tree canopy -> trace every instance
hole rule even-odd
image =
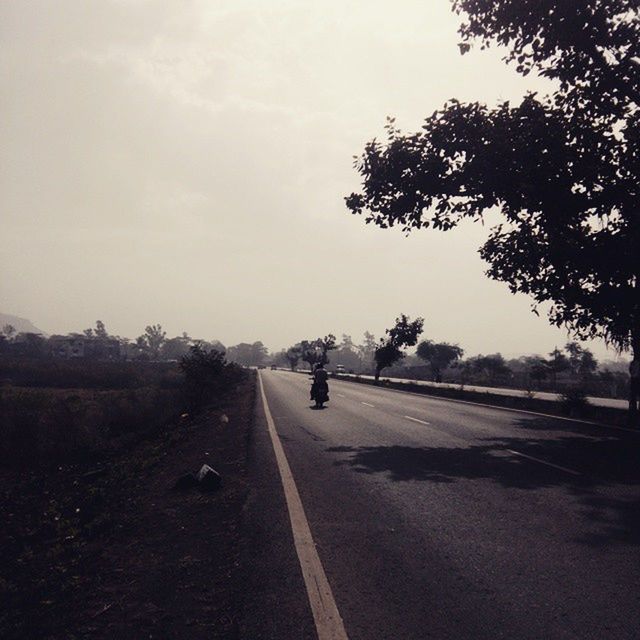
[[[448,343],[435,343],[430,340],[426,340],[419,343],[416,351],[417,356],[429,363],[435,382],[442,382],[442,370],[445,369],[454,362],[461,358],[464,353],[463,349],[456,345],[452,345]]]
[[[374,353],[374,359],[376,364],[375,375],[376,382],[379,379],[380,373],[383,369],[390,366],[399,360],[405,357],[404,347],[415,345],[422,330],[424,322],[423,318],[418,318],[411,322],[408,316],[401,314],[400,318],[396,318],[395,325],[390,329],[386,330],[386,338],[381,338],[379,344]]]
[[[329,361],[328,352],[337,348],[336,342],[336,338],[333,334],[329,334],[323,338],[317,338],[314,340],[303,340],[300,344],[300,357],[303,361],[307,362],[312,370],[316,364],[322,363],[324,367]]]
[[[389,119],[386,142],[370,141],[355,165],[363,179],[362,191],[345,198],[350,211],[383,228],[398,225],[406,231],[430,227],[447,231],[466,219],[481,219],[489,210],[500,210],[502,217],[479,252],[489,264],[488,275],[533,298],[534,306],[550,302],[550,322],[568,327],[579,338],[602,337],[620,349],[633,348],[636,357],[640,357],[640,75],[640,11],[637,0],[453,0],[454,10],[465,18],[460,30],[462,54],[478,42],[482,48],[498,43],[507,49],[505,58],[523,76],[533,71],[556,82],[556,89],[550,96],[526,95],[519,104],[503,103],[495,107],[451,100],[426,119],[421,132],[405,135]]]

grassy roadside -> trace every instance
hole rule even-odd
[[[234,575],[238,564],[240,511],[247,495],[246,466],[247,440],[253,417],[255,373],[248,373],[229,394],[209,406],[197,417],[168,425],[123,450],[115,451],[97,461],[60,464],[53,468],[33,466],[18,474],[5,468],[0,474],[0,517],[5,524],[0,533],[0,596],[4,605],[0,618],[0,636],[5,640],[99,638],[232,638],[236,636],[238,597]],[[176,478],[188,471],[196,471],[205,462],[223,474],[223,487],[215,493],[177,492],[172,488]]]
[[[576,403],[576,404],[549,401],[525,394],[521,397],[500,395],[489,392],[481,392],[473,391],[462,388],[441,388],[418,385],[409,380],[405,382],[394,382],[387,379],[381,378],[379,387],[387,388],[424,395],[490,405],[498,407],[529,411],[562,417],[595,422],[615,426],[629,426],[627,411],[608,407],[600,407],[589,404]],[[374,380],[350,376],[344,376],[332,374],[332,378],[357,384],[365,384],[375,386]]]

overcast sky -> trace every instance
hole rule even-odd
[[[261,340],[272,350],[327,333],[350,334],[358,343],[366,329],[379,336],[400,313],[426,317],[424,338],[460,343],[468,355],[500,351],[505,354],[544,353],[565,342],[568,335],[530,312],[530,300],[483,276],[486,266],[476,253],[488,230],[475,223],[446,234],[424,231],[405,237],[401,232],[375,229],[347,212],[342,198],[360,187],[352,159],[372,137],[384,135],[385,116],[395,116],[399,128],[411,132],[448,98],[487,101],[516,100],[529,89],[548,90],[542,79],[522,78],[501,62],[499,51],[459,55],[456,17],[447,0],[305,0],[94,0],[36,0],[0,3],[1,58],[0,181],[2,232],[0,239],[0,311],[26,317],[48,333],[76,331],[103,320],[111,333],[135,337],[150,323],[161,323],[171,336],[182,332],[231,344]],[[599,357],[613,357],[598,342],[592,346]]]

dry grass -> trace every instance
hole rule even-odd
[[[28,388],[5,386],[0,391],[0,459],[3,463],[22,464],[28,461],[49,462],[68,460],[107,448],[114,439],[129,434],[136,434],[156,428],[177,416],[182,409],[182,395],[179,390],[148,387],[117,390]]]

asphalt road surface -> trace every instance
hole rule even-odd
[[[527,397],[527,391],[523,389],[492,387],[464,384],[464,390],[469,391],[514,397]],[[614,408],[626,410],[629,404],[627,400],[591,396],[587,396],[588,402],[595,406]],[[461,384],[447,383],[438,383],[430,381],[418,380],[409,380],[405,378],[398,378],[382,376],[383,379],[387,379],[393,382],[405,383],[409,383],[437,388],[459,389]],[[533,391],[533,397],[543,400],[547,400],[557,402],[562,400],[562,395],[557,393],[538,391]],[[374,379],[374,376],[365,375],[361,375],[362,378]],[[353,374],[341,374],[347,376],[349,376]]]
[[[273,422],[288,461],[318,553],[348,637],[352,640],[401,639],[634,639],[640,638],[640,435],[628,430],[588,426],[578,422],[433,398],[344,382],[330,381],[330,401],[324,411],[310,409],[308,377],[280,370],[260,373]],[[246,616],[242,626],[245,639],[318,637],[294,545],[280,478],[260,398],[251,459],[254,491],[248,506],[249,537]]]

